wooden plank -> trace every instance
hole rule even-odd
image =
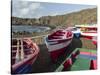
[[[22,61],[24,58],[24,52],[23,43],[23,39],[19,40],[21,41],[21,51],[20,49],[21,53],[21,57],[20,57]]]

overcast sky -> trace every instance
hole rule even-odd
[[[53,3],[47,3],[41,2],[27,1],[16,0],[12,0],[12,16],[26,18],[38,18],[42,16],[46,16],[51,15],[51,16],[55,15],[59,15],[68,13],[78,11],[84,9],[90,8],[94,8],[97,6],[91,5],[86,5],[72,4],[67,4]]]

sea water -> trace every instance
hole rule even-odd
[[[12,27],[12,32],[24,32],[22,31],[31,32],[29,33],[34,32],[45,32],[49,30],[51,30],[51,28],[50,27],[42,26],[35,26],[23,25],[14,25],[10,26]]]

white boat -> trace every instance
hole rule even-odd
[[[86,38],[91,39],[94,37],[97,37],[97,32],[92,33],[94,32],[81,32],[81,35]]]
[[[71,31],[62,29],[63,30],[58,30],[52,33],[45,38],[46,45],[48,49],[48,50],[50,53],[51,59],[54,61],[56,61],[58,57],[64,53],[64,51],[66,48],[71,42],[73,37],[73,33]]]
[[[97,34],[98,36],[97,31],[97,24],[88,24],[90,25],[86,24],[88,25],[75,25],[75,27],[80,28],[81,32],[81,36],[86,38],[91,39],[94,45],[97,45]]]
[[[75,25],[75,27],[80,28],[81,34],[81,36],[91,39],[92,39],[92,38],[97,36],[97,24],[86,24],[84,25]]]

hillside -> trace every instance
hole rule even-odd
[[[11,19],[12,17],[12,25],[21,25],[19,24],[28,25],[40,25],[55,26],[70,26],[68,25],[72,26],[76,24],[86,24],[97,23],[97,8],[92,8],[94,9],[85,9],[80,11],[67,14],[62,15],[50,16],[43,16],[38,19],[34,18],[20,18],[12,16]]]

